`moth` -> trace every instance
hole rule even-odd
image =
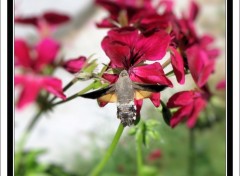
[[[124,127],[127,126],[131,126],[136,120],[136,107],[134,103],[134,99],[138,100],[146,98],[149,98],[153,92],[159,92],[163,90],[167,87],[166,85],[152,84],[145,84],[133,82],[130,78],[128,72],[124,70],[120,72],[118,80],[113,84],[109,85],[108,87],[104,88],[88,93],[80,95],[80,97],[94,99],[98,99],[98,101],[105,102],[117,102],[117,116],[120,120]]]

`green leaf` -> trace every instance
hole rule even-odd
[[[150,166],[143,166],[141,170],[141,176],[156,176],[158,174],[158,170],[154,167]]]

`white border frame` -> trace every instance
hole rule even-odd
[[[7,66],[7,34],[7,0],[2,0],[1,3],[1,11],[0,9],[1,15],[1,53],[0,51],[1,57],[1,65],[0,69],[1,71],[0,77],[1,85],[1,93],[0,97],[1,107],[1,124],[0,128],[1,132],[1,143],[0,141],[1,149],[1,176],[7,176]],[[239,53],[240,48],[239,43],[239,0],[234,0],[233,3],[233,35],[234,33],[233,42],[233,51],[234,49],[233,58],[233,98],[233,176],[239,176],[239,149],[240,151],[239,144],[239,105],[240,107],[239,100],[239,62],[240,58]]]

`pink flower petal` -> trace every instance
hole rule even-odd
[[[168,108],[172,108],[181,106],[185,106],[189,104],[192,104],[194,100],[195,97],[197,96],[195,92],[193,91],[182,91],[177,93],[176,93],[168,100],[167,105]]]
[[[63,66],[68,72],[72,73],[76,73],[80,71],[85,63],[87,59],[85,58],[87,57],[81,56],[75,59],[71,59],[67,61],[64,63],[63,62]]]
[[[160,93],[152,93],[151,98],[150,96],[150,100],[151,100],[155,107],[159,107],[160,105]]]
[[[17,65],[23,66],[26,67],[31,67],[31,59],[29,53],[29,48],[26,42],[22,39],[15,39],[14,45],[15,49],[14,49],[16,60],[15,60]]]
[[[43,88],[47,90],[47,91],[64,100],[66,99],[66,97],[63,92],[62,85],[62,81],[56,78],[52,77],[42,77],[42,84]]]
[[[217,84],[216,88],[217,90],[221,90],[226,89],[226,80],[225,79],[221,81]]]
[[[17,104],[17,108],[20,109],[21,109],[27,105],[35,101],[41,88],[41,83],[38,79],[34,79],[34,77],[30,76],[22,76],[18,75],[20,76],[15,76],[15,79],[17,82],[16,86],[17,85],[21,84],[23,86]]]
[[[35,67],[39,69],[42,69],[42,67],[53,62],[56,58],[58,52],[60,48],[60,44],[56,41],[50,38],[46,38],[40,42],[36,47],[36,48],[38,54]]]
[[[167,51],[167,49],[170,43],[171,38],[170,37],[164,30],[156,32],[148,37],[146,37],[142,35],[140,35],[138,40],[136,44],[136,50],[140,53],[144,55],[142,56],[144,60],[158,60],[162,59],[165,55]]]
[[[132,68],[132,69],[130,72],[130,78],[134,81],[144,83],[156,84],[167,85],[170,87],[172,87],[172,84],[170,80],[166,77],[161,65],[157,62],[149,65],[145,65]]]
[[[170,126],[173,128],[178,124],[192,112],[193,107],[192,105],[188,105],[188,106],[181,107],[178,111],[174,113],[170,120]]]
[[[193,106],[193,110],[191,114],[190,114],[188,119],[187,121],[187,125],[189,128],[193,128],[195,125],[197,121],[197,119],[199,116],[200,112],[204,109],[206,105],[206,101],[201,98],[197,98],[194,102]]]
[[[194,0],[191,0],[190,5],[190,7],[189,20],[194,21],[195,20],[197,16],[199,11],[199,7],[198,6]]]
[[[112,84],[116,82],[118,79],[118,75],[114,74],[111,74],[105,73],[101,76]]]
[[[184,66],[184,62],[182,57],[180,53],[173,47],[170,47],[171,53],[171,61],[175,75],[176,75],[177,80],[180,84],[184,84],[185,80]]]
[[[204,86],[208,80],[209,76],[213,73],[215,64],[215,61],[213,60],[211,61],[209,61],[208,64],[206,64],[202,71],[199,75],[198,77],[198,81],[197,83],[199,86],[200,87]]]
[[[102,47],[106,54],[110,59],[113,65],[114,65],[119,68],[122,68],[123,66],[123,61],[126,60],[127,57],[129,57],[130,53],[129,47],[124,44],[118,43],[114,41],[112,41],[109,37],[105,37],[102,42]]]

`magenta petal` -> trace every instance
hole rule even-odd
[[[185,118],[190,114],[193,108],[193,106],[192,105],[188,105],[188,106],[181,107],[178,111],[174,113],[170,120],[170,126],[173,128]]]
[[[221,81],[217,84],[216,89],[219,90],[226,89],[226,80],[225,79]]]
[[[76,73],[80,71],[84,65],[87,59],[85,58],[87,57],[81,56],[75,59],[71,59],[67,61],[64,63],[63,62],[63,66],[68,72],[72,73]]]
[[[66,97],[63,93],[62,85],[62,81],[56,78],[50,77],[42,77],[42,84],[43,88],[47,90],[49,92],[60,98],[64,100],[66,99]]]
[[[209,61],[208,64],[206,64],[202,71],[199,75],[197,85],[198,83],[199,87],[201,87],[205,85],[208,80],[209,76],[213,73],[214,69],[215,63],[214,61]]]
[[[197,4],[195,4],[197,3],[193,1],[195,0],[191,0],[190,5],[190,7],[189,20],[194,21],[196,18],[198,14],[199,10],[199,8]]]
[[[159,107],[160,105],[160,93],[152,93],[151,98],[150,96],[150,100],[151,100],[155,107]]]
[[[170,87],[172,87],[172,83],[171,82],[165,75],[161,65],[157,62],[149,65],[145,65],[132,68],[132,69],[130,72],[130,77],[133,81],[145,83],[156,84],[167,85]]]
[[[189,115],[189,117],[187,121],[187,125],[189,128],[193,128],[195,125],[197,121],[197,119],[199,116],[200,112],[204,109],[206,105],[206,101],[202,100],[204,99],[199,98],[194,101],[193,110],[191,115]]]
[[[112,84],[116,82],[118,79],[118,75],[114,74],[111,74],[105,73],[102,75],[102,79],[103,78],[108,81]]]
[[[142,35],[139,38],[136,44],[136,49],[138,52],[143,54],[143,59],[150,60],[158,60],[162,59],[165,55],[167,51],[167,49],[170,43],[171,38],[170,37],[165,31],[158,31],[148,37],[146,37]]]
[[[14,45],[15,49],[14,49],[16,60],[15,60],[17,65],[23,66],[26,67],[31,67],[31,59],[29,53],[29,48],[26,42],[22,39],[16,39],[14,43]]]
[[[48,24],[53,25],[59,25],[63,23],[67,22],[71,19],[70,18],[68,15],[62,14],[58,12],[54,12],[48,11],[50,12],[45,12],[42,17],[45,19]]]
[[[208,57],[206,53],[202,49],[195,45],[190,48],[187,49],[186,52],[188,64],[189,69],[194,80],[197,84],[201,87],[204,82],[201,82],[200,86],[199,83],[199,77],[204,68],[206,62],[208,62]]]
[[[204,48],[210,44],[214,41],[214,38],[212,36],[208,35],[205,35],[201,37],[200,41],[200,45]]]
[[[38,55],[35,66],[40,69],[45,65],[48,64],[52,63],[56,58],[58,52],[60,48],[60,44],[56,41],[50,38],[46,38],[40,42],[37,46],[36,48]]]
[[[177,80],[180,84],[184,84],[185,80],[184,66],[184,62],[182,57],[180,53],[173,47],[170,47],[171,53],[171,61],[175,75],[176,75]]]
[[[41,84],[38,79],[35,79],[27,76],[23,76],[19,77],[19,76],[14,79],[18,82],[20,80],[23,87],[18,100],[17,104],[17,108],[21,109],[27,105],[35,101],[41,88]]]
[[[174,4],[172,0],[161,0],[158,5],[159,8],[163,6],[165,6],[165,11],[168,12],[172,12],[173,10],[173,6]]]
[[[197,96],[194,91],[182,91],[177,93],[176,93],[168,100],[167,105],[168,108],[172,108],[181,106],[185,106],[189,104],[193,103],[195,97]]]
[[[113,41],[108,37],[105,37],[102,42],[102,47],[106,54],[110,59],[113,65],[115,65],[117,67],[122,68],[123,66],[123,60],[126,60],[127,57],[129,57],[130,53],[129,47],[123,44],[118,43]]]
[[[138,100],[134,99],[134,103],[136,106],[137,116],[140,116],[140,111],[143,103],[143,99]]]

